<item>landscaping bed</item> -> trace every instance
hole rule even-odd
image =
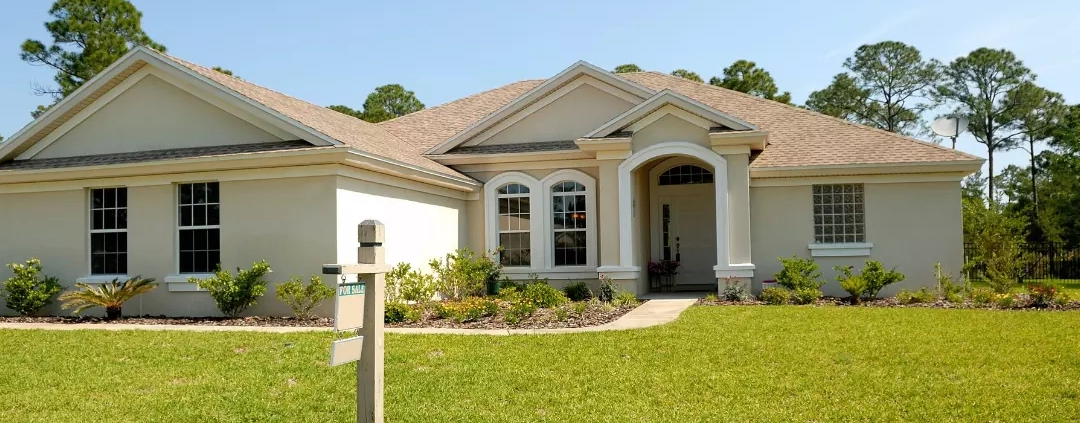
[[[385,327],[414,328],[449,328],[472,329],[538,329],[577,328],[602,325],[616,320],[642,303],[615,306],[597,301],[571,303],[552,308],[539,308],[530,315],[521,318],[515,323],[507,322],[506,313],[513,307],[512,303],[504,301],[496,301],[499,306],[499,311],[493,315],[466,321],[459,321],[452,318],[440,318],[435,306],[429,306],[423,311],[419,320],[387,323]]]

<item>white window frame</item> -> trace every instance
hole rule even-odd
[[[542,217],[542,203],[539,198],[540,184],[535,178],[520,172],[508,172],[495,176],[484,184],[484,191],[486,231],[486,252],[495,252],[499,246],[499,225],[498,188],[508,184],[519,184],[529,189],[528,197],[530,201],[530,266],[522,266],[504,267],[503,272],[507,274],[527,274],[537,272],[542,268],[542,241],[537,231],[539,225],[538,216]],[[498,260],[498,256],[493,257]]]
[[[181,273],[180,255],[180,234],[181,230],[217,229],[219,234],[219,260],[221,260],[222,251],[220,243],[222,194],[220,181],[192,181],[174,184],[173,196],[174,234],[173,245],[175,273],[165,277],[164,281],[168,284],[169,291],[197,291],[201,289],[189,282],[191,278],[198,279],[206,279],[213,276],[213,272]],[[186,185],[205,184],[218,183],[218,201],[214,203],[200,203],[200,205],[218,205],[218,225],[182,226],[180,212],[180,189]]]
[[[868,227],[867,210],[866,206],[869,201],[865,183],[824,183],[822,184],[812,184],[809,188],[811,192],[810,212],[811,216],[811,234],[813,241],[807,245],[812,257],[863,257],[870,256],[874,244],[866,241],[869,237]],[[815,216],[813,199],[815,195],[813,191],[815,187],[828,185],[832,187],[850,185],[862,187],[862,214],[863,218],[862,227],[863,241],[849,242],[818,243],[814,229],[817,225],[813,220]]]
[[[544,214],[543,218],[544,242],[545,246],[544,255],[545,268],[552,272],[595,272],[598,266],[597,261],[596,182],[592,177],[578,170],[566,169],[551,173],[540,181],[545,198],[543,210]],[[565,182],[576,182],[585,187],[586,215],[586,265],[555,266],[554,253],[555,245],[554,241],[553,214],[553,198],[556,194],[551,190],[554,186]],[[578,195],[577,193],[567,195]]]
[[[496,207],[499,207],[499,203],[504,199],[517,198],[524,198],[529,200],[529,228],[524,230],[520,229],[502,229],[500,224],[496,228],[497,244],[502,234],[515,234],[528,233],[530,236],[529,251],[530,255],[529,264],[525,265],[504,265],[504,267],[511,268],[531,268],[533,260],[532,239],[532,228],[536,216],[535,207],[532,201],[533,194],[532,189],[525,185],[514,182],[509,182],[496,187]],[[507,194],[499,193],[498,190],[506,186],[517,185],[522,187],[529,192],[523,193]],[[502,217],[501,208],[496,211],[499,221]]]
[[[94,234],[109,233],[124,233],[125,237],[129,233],[130,221],[124,229],[94,229],[94,210],[119,210],[119,207],[110,207],[98,209],[94,209],[93,198],[93,190],[120,189],[124,189],[127,195],[127,186],[105,186],[103,187],[94,187],[88,188],[86,192],[87,230],[86,246],[87,248],[87,260],[86,277],[77,278],[75,282],[82,283],[105,283],[110,282],[115,279],[122,281],[129,279],[128,273],[98,274],[93,274],[93,256],[92,239]],[[130,242],[125,253],[125,267],[130,267]],[[130,208],[130,198],[125,194],[126,201],[123,209],[127,212]]]

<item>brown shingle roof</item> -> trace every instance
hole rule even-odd
[[[551,152],[558,151],[579,150],[574,140],[567,141],[548,141],[490,145],[483,145],[460,147],[455,148],[447,153],[448,155],[461,154],[488,154],[511,153]]]
[[[358,150],[424,169],[459,178],[468,178],[449,167],[441,165],[421,155],[427,150],[406,142],[379,126],[254,84],[172,56],[161,54],[165,57],[197,73],[316,131]]]
[[[769,132],[769,145],[753,161],[751,168],[790,167],[865,164],[883,164],[982,160],[975,156],[926,142],[852,123],[826,115],[719,87],[690,81],[666,74],[653,72],[621,73],[623,78],[656,91],[670,89],[725,113],[730,114]],[[540,84],[544,80],[528,80],[514,83],[379,124],[383,128],[423,149],[429,149],[449,138]]]
[[[0,163],[0,171],[55,169],[63,168],[121,164],[206,157],[214,157],[277,151],[284,151],[314,149],[329,149],[335,147],[325,146],[314,146],[307,141],[296,140],[290,141],[203,147],[195,147],[123,153],[118,153],[41,159],[25,160],[17,160]]]

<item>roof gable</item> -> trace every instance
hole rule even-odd
[[[428,150],[426,154],[443,154],[498,124],[505,119],[518,113],[569,83],[582,76],[588,76],[625,92],[630,95],[643,100],[653,95],[653,91],[583,61],[579,61],[550,79],[546,80],[487,116],[473,123],[458,133]]]
[[[722,126],[736,131],[755,130],[759,128],[740,119],[717,110],[669,89],[663,89],[655,95],[585,135],[586,138],[606,137],[614,133],[627,130],[641,120],[646,119],[654,121],[672,113],[677,113],[679,109],[686,112],[690,115],[684,115],[683,119],[708,129],[714,126]],[[647,126],[649,122],[645,122],[640,126]]]

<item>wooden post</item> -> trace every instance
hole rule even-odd
[[[357,423],[384,423],[384,305],[385,273],[359,275],[361,280],[368,285],[364,303],[364,323],[362,328],[358,330],[358,335],[363,336],[362,352],[356,368],[357,378]],[[385,265],[385,259],[383,243],[385,236],[383,223],[375,220],[365,220],[358,226],[358,263]]]

